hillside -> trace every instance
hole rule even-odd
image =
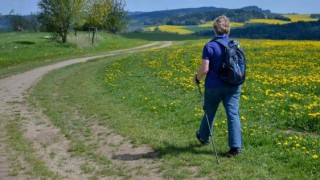
[[[210,21],[216,17],[223,14],[229,17],[231,21],[238,22],[243,22],[247,21],[251,19],[275,19],[287,21],[290,21],[290,19],[279,14],[273,13],[268,10],[264,10],[258,7],[254,6],[251,6],[238,9],[233,9],[210,7],[190,8],[184,9],[180,9],[160,11],[148,12],[143,13],[141,12],[133,14],[129,14],[129,18],[131,19],[131,26],[160,25],[197,25],[205,23],[206,21]]]
[[[246,26],[248,27],[234,29],[232,32],[232,36],[237,37],[245,38],[274,39],[283,39],[306,40],[320,40],[320,20],[317,21],[305,22],[300,21],[292,23],[280,25],[279,24],[275,25],[259,24],[261,25]]]
[[[281,14],[273,13],[269,10],[264,10],[255,6],[251,6],[238,9],[233,9],[210,7],[192,8],[150,12],[138,12],[129,14],[131,21],[129,30],[134,31],[164,32],[169,33],[183,34],[187,35],[194,34],[202,36],[212,36],[215,34],[212,30],[212,20],[223,14],[230,18],[231,22],[232,32],[232,37],[251,38],[284,39],[300,39],[319,40],[320,36],[318,30],[320,27],[318,20],[320,16],[319,14]]]
[[[234,29],[231,32],[230,36],[234,38],[240,38],[263,39],[275,39],[308,40],[320,40],[320,20],[316,21],[304,22],[300,21],[286,24],[262,24],[264,23],[247,25],[243,27]],[[195,33],[199,36],[206,36],[213,37],[215,33],[211,30],[205,30],[201,31]]]

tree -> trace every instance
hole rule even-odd
[[[74,9],[71,21],[72,25],[74,29],[74,33],[76,37],[77,36],[77,32],[79,28],[80,27],[85,23],[84,18],[84,10],[85,0],[73,0],[74,2]]]
[[[161,32],[160,28],[158,27],[160,26],[156,26],[154,29],[154,32]]]
[[[106,25],[106,30],[112,33],[116,33],[121,31],[126,28],[127,23],[128,25],[127,13],[124,9],[124,8],[126,4],[124,0],[111,0],[111,6],[107,15],[106,20],[105,27]]]
[[[33,13],[32,13],[28,16],[29,26],[30,30],[32,30],[36,32],[39,30],[39,26],[40,26],[37,16],[37,14]]]
[[[87,22],[86,23],[86,27],[87,25],[90,31],[91,29],[93,33],[92,36],[92,44],[94,43],[96,32],[98,27],[103,27],[108,11],[111,5],[109,0],[87,0],[86,3],[85,8],[86,6],[86,13],[87,19],[86,17]]]
[[[67,36],[69,32],[69,28],[72,22],[73,18],[74,17],[78,14],[81,8],[78,7],[80,2],[83,2],[80,0],[41,0],[37,3],[41,11],[39,15],[39,20],[42,24],[46,30],[54,33],[61,37],[63,43],[67,42]]]
[[[87,26],[92,27],[103,27],[108,11],[111,6],[110,0],[86,0],[85,10],[86,16],[86,21]]]

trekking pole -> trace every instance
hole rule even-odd
[[[213,134],[212,132],[212,128],[210,128],[210,125],[207,113],[206,112],[204,108],[204,111],[207,122],[210,133],[210,137],[212,142],[214,154],[216,159],[216,162],[219,166],[220,162],[218,158],[216,146],[214,142]],[[200,94],[200,99],[202,103],[202,106],[204,106],[203,94],[202,94],[201,90],[200,83],[196,83],[198,88],[199,96]]]

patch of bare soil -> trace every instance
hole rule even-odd
[[[157,171],[159,164],[156,159],[157,159],[158,155],[154,150],[149,147],[145,145],[137,147],[134,147],[132,143],[121,136],[115,133],[110,128],[103,126],[95,125],[91,127],[95,133],[94,137],[99,143],[99,147],[97,153],[107,157],[112,160],[113,164],[124,167],[128,172],[130,172],[133,179],[161,179],[161,177]],[[107,136],[104,135],[107,134]]]
[[[0,175],[0,179],[28,179],[24,172],[12,173],[13,159],[19,160],[20,169],[28,169],[28,164],[24,162],[23,157],[12,157],[15,156],[22,156],[12,150],[8,142],[10,141],[6,133],[6,127],[9,121],[18,118],[22,123],[22,128],[24,133],[24,137],[29,141],[31,141],[34,149],[34,154],[41,159],[45,163],[49,170],[56,174],[62,179],[88,179],[91,175],[84,173],[81,167],[84,163],[99,169],[98,165],[85,158],[74,156],[69,152],[70,142],[59,129],[52,124],[49,118],[44,115],[40,110],[36,110],[24,101],[28,96],[29,89],[39,81],[41,77],[52,70],[73,64],[88,61],[93,59],[122,54],[127,54],[145,50],[146,49],[163,48],[171,45],[171,42],[156,42],[150,44],[130,49],[114,51],[109,53],[96,56],[67,60],[59,63],[39,68],[23,73],[11,76],[0,80]],[[96,132],[93,140],[99,141],[99,146],[97,153],[111,159],[113,165],[124,167],[126,171],[130,172],[132,179],[162,179],[156,172],[156,167],[155,158],[157,155],[152,149],[146,146],[134,147],[129,141],[114,133],[109,128],[96,125],[91,128]],[[103,177],[109,179],[121,179],[121,177]],[[100,136],[107,132],[108,136]]]

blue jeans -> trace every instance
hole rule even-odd
[[[242,137],[240,120],[239,111],[239,103],[241,90],[241,86],[227,86],[219,88],[205,89],[205,94],[204,109],[205,113],[203,117],[201,122],[199,131],[201,140],[208,142],[210,137],[210,131],[208,127],[207,117],[209,122],[210,128],[211,129],[213,128],[213,124],[216,112],[221,101],[222,101],[226,112],[228,123],[228,140],[230,148],[241,148],[242,144]]]

